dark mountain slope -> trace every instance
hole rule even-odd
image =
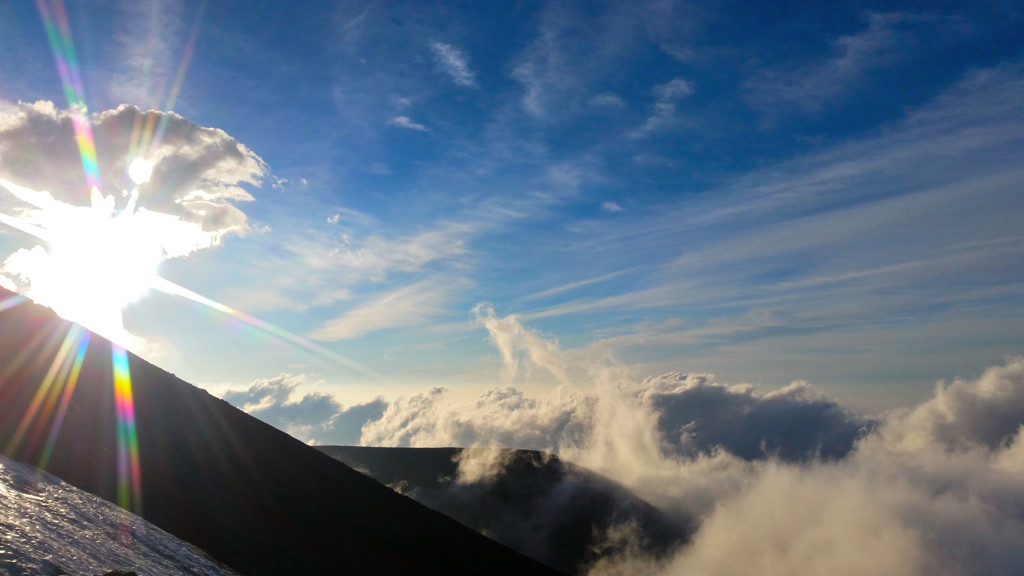
[[[377,480],[529,556],[566,573],[582,573],[599,558],[624,551],[629,546],[648,555],[662,556],[687,540],[694,527],[675,525],[668,517],[624,487],[599,474],[563,461],[553,455],[534,451],[445,448],[384,448],[341,446],[317,446],[320,450]],[[460,459],[470,473],[459,475]]]
[[[31,466],[0,456],[0,576],[90,576],[109,572],[111,568],[139,571],[147,576],[236,576],[235,572],[214,562],[192,546],[109,502],[72,486]]]
[[[387,488],[335,460],[136,357],[129,354],[141,484],[139,515],[166,531],[197,546],[243,574],[545,574],[551,570]],[[47,439],[53,430],[55,441],[45,469],[73,485],[111,501],[118,502],[118,438],[110,343],[93,335],[61,427],[54,426],[60,419],[60,396],[38,393],[71,325],[44,308],[25,302],[0,311],[0,450],[9,457],[36,465],[46,460]],[[0,302],[12,295],[0,289]]]

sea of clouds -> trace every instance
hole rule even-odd
[[[468,404],[452,401],[446,388],[434,387],[419,394],[344,408],[331,396],[319,393],[292,398],[302,376],[281,375],[226,394],[225,399],[311,443],[386,446],[499,446],[544,450],[612,478],[666,513],[680,525],[697,525],[695,533],[668,553],[655,557],[641,551],[640,527],[621,525],[603,535],[620,551],[589,567],[590,574],[832,574],[836,575],[1013,574],[1024,570],[1024,404],[1024,358],[1011,358],[974,379],[937,383],[933,396],[919,405],[871,417],[854,413],[802,381],[768,392],[749,385],[726,385],[707,374],[670,373],[637,381],[629,378],[627,368],[610,361],[585,361],[520,323],[515,316],[498,317],[489,307],[478,307],[475,313],[512,373],[523,368],[550,371],[562,384],[548,397],[531,397],[513,385],[496,386]],[[460,458],[460,482],[485,482],[503,469],[491,450],[476,450]]]

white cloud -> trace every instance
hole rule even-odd
[[[376,297],[357,308],[350,310],[341,316],[324,322],[322,326],[308,336],[313,339],[323,341],[333,341],[355,338],[370,332],[401,326],[420,323],[431,317],[442,313],[451,294],[459,282],[443,281],[439,279],[425,280],[388,292]]]
[[[628,271],[623,270],[596,277],[570,283],[559,286],[529,295],[524,297],[523,300],[532,300],[545,298],[574,290],[578,288],[603,282],[621,276]]]
[[[626,101],[620,96],[614,93],[608,92],[603,92],[590,99],[590,105],[599,108],[625,108],[627,105]]]
[[[377,219],[363,212],[349,208],[336,208],[336,212],[328,220],[329,223],[336,224],[340,222],[345,222],[364,227],[372,226],[378,223]]]
[[[389,125],[417,131],[428,131],[428,127],[413,121],[408,116],[399,116],[391,119],[388,123]]]
[[[848,384],[830,364],[860,370],[861,382],[891,381],[885,373],[922,373],[936,379],[966,366],[980,367],[1013,350],[1020,331],[1007,316],[1019,310],[1020,271],[1024,266],[1019,227],[1011,214],[1021,207],[1021,169],[1008,159],[1023,152],[1017,134],[1024,130],[1021,67],[1008,65],[969,74],[962,82],[878,135],[851,141],[747,175],[704,195],[694,195],[616,226],[597,221],[582,224],[571,249],[573,257],[596,258],[620,269],[647,262],[636,274],[652,279],[631,291],[594,296],[586,293],[550,307],[516,309],[524,321],[570,314],[587,314],[583,321],[606,324],[602,312],[643,310],[685,318],[686,327],[662,332],[611,330],[609,345],[616,352],[635,359],[663,354],[675,358],[684,349],[701,365],[738,378],[774,380],[791,377],[790,366],[816,363],[814,379],[839,386]],[[902,389],[903,402],[919,397],[921,386]],[[787,368],[774,375],[765,372],[773,357]],[[819,350],[818,359],[806,360],[807,350]],[[996,349],[984,333],[991,333],[1000,343]],[[929,342],[924,354],[919,342]]]
[[[560,383],[567,383],[567,367],[558,350],[558,342],[546,340],[532,331],[525,329],[514,315],[499,319],[491,306],[479,305],[472,309],[477,322],[487,329],[490,339],[499,351],[510,376],[515,378],[520,362],[520,355],[524,355],[532,364],[545,369],[552,373]]]
[[[616,202],[612,201],[606,201],[601,204],[601,210],[607,212],[612,213],[621,212],[625,210]]]
[[[153,286],[157,266],[166,259],[186,257],[197,251],[219,245],[228,234],[244,235],[249,229],[246,216],[235,204],[254,199],[241,185],[258,186],[267,172],[263,160],[221,130],[199,126],[172,112],[143,111],[129,105],[84,117],[77,111],[57,110],[52,103],[21,104],[0,116],[0,150],[15,151],[0,156],[0,221],[48,243],[47,250],[39,245],[10,254],[0,270],[25,294],[64,316],[125,345],[139,346],[137,339],[124,331],[121,310]],[[82,156],[75,136],[89,140],[91,131],[99,157]],[[140,133],[139,126],[159,127],[147,136]],[[144,135],[146,147],[135,151]]]
[[[134,106],[122,105],[116,109],[92,114],[88,119],[101,154],[98,160],[98,171],[104,194],[118,194],[127,185],[124,180],[128,165],[139,155],[154,163],[150,182],[139,186],[138,207],[198,223],[210,236],[210,243],[217,244],[226,234],[243,234],[248,228],[245,214],[234,204],[254,199],[241,185],[258,186],[267,172],[266,166],[256,154],[221,130],[197,125],[172,112],[142,112]],[[82,161],[75,141],[71,112],[56,109],[49,101],[18,105],[18,110],[0,116],[0,146],[18,153],[0,156],[0,178],[35,191],[47,191],[54,199],[73,205],[84,205],[88,199],[82,175]],[[134,156],[102,153],[106,151],[134,149],[131,139],[133,124],[146,124],[147,117],[152,125],[165,123],[161,138]]]
[[[806,112],[816,112],[830,100],[842,97],[874,69],[892,65],[894,61],[912,58],[913,38],[913,24],[929,20],[925,17],[901,13],[870,14],[867,27],[856,34],[839,37],[832,44],[833,57],[795,69],[766,69],[758,71],[744,85],[749,101],[770,113],[777,113],[782,109],[795,107]]]
[[[1024,536],[1024,358],[1011,359],[974,379],[939,385],[933,397],[915,407],[870,418],[856,415],[801,381],[768,393],[749,385],[720,385],[710,374],[670,374],[638,380],[616,362],[567,351],[523,325],[513,316],[499,317],[483,306],[476,312],[509,369],[524,366],[560,373],[561,387],[533,398],[512,385],[495,387],[471,402],[454,401],[444,387],[376,404],[350,419],[361,424],[363,445],[492,447],[469,452],[455,484],[461,489],[489,481],[507,453],[492,449],[499,446],[545,450],[607,476],[658,507],[690,535],[667,555],[651,556],[629,541],[644,537],[643,525],[623,524],[608,532],[622,543],[589,569],[590,575],[661,574],[746,574],[760,571],[801,576],[815,574],[941,575],[1013,573],[1024,561],[1019,543]],[[235,393],[232,401],[269,418],[277,409],[284,427],[291,421],[322,423],[340,407],[312,393],[297,401],[290,399],[298,381],[284,375]],[[551,517],[529,516],[536,530],[544,530]]]
[[[653,114],[647,119],[643,125],[629,133],[630,138],[640,138],[678,123],[677,102],[693,93],[694,89],[693,83],[681,77],[677,77],[664,84],[657,85],[651,90],[656,99],[653,108]]]
[[[115,21],[118,25],[115,35],[120,53],[116,59],[117,65],[108,89],[110,101],[131,103],[143,108],[171,108],[174,103],[160,99],[177,94],[169,94],[174,86],[176,73],[181,65],[180,58],[183,53],[188,53],[185,49],[185,12],[183,4],[174,0],[150,0],[143,2],[122,2],[117,4],[118,17]]]
[[[340,264],[349,268],[349,272],[360,271],[375,279],[383,278],[391,271],[413,271],[421,269],[426,264],[440,260],[447,260],[467,253],[463,238],[475,232],[475,227],[471,225],[453,223],[417,233],[398,237],[389,237],[373,235],[360,242],[350,238],[344,237],[329,250],[330,260],[324,263],[332,268]],[[316,246],[316,251],[323,251],[323,246]]]
[[[451,77],[454,82],[460,86],[468,88],[477,88],[478,86],[475,75],[468,65],[467,59],[462,51],[448,44],[437,42],[432,42],[430,46],[436,61],[443,71]]]
[[[1024,529],[1024,359],[1014,359],[985,373],[980,379],[940,387],[935,397],[914,409],[885,415],[877,422],[859,417],[802,383],[764,394],[749,386],[724,386],[707,375],[669,375],[634,382],[615,366],[597,364],[560,350],[551,340],[541,346],[546,356],[560,358],[572,383],[547,397],[532,398],[511,387],[496,388],[469,404],[449,402],[444,388],[391,402],[380,418],[364,425],[362,443],[373,445],[447,446],[504,446],[547,450],[613,478],[696,532],[690,543],[682,543],[671,556],[658,558],[632,553],[628,545],[591,567],[591,575],[634,574],[748,573],[761,570],[789,574],[914,574],[1011,573],[1024,559],[1018,544]],[[515,363],[504,350],[537,348],[536,335],[508,317],[489,318],[488,331],[508,362]],[[551,359],[527,353],[522,359],[541,367]],[[623,538],[640,529],[623,526]]]
[[[367,403],[344,408],[333,396],[313,390],[302,394],[299,388],[308,388],[305,376],[283,373],[275,377],[255,380],[246,390],[230,389],[223,394],[224,400],[257,418],[286,432],[299,439],[309,443],[350,445],[358,442],[362,426],[366,421],[380,417],[386,404],[379,398]]]
[[[693,93],[694,89],[691,82],[683,78],[677,77],[664,84],[655,86],[653,92],[659,101],[668,101],[681,99]]]
[[[540,25],[535,36],[514,61],[511,76],[524,88],[520,106],[533,117],[559,122],[574,114],[583,113],[593,114],[595,107],[619,108],[626,104],[622,98],[612,92],[598,92],[609,85],[604,81],[620,75],[623,61],[648,41],[642,37],[641,17],[653,7],[646,5],[638,8],[634,3],[611,4],[604,10],[590,10],[573,3],[546,3],[540,11]]]

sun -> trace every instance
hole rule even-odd
[[[27,296],[51,308],[60,315],[126,347],[133,339],[124,328],[122,311],[154,285],[158,265],[165,257],[161,244],[159,227],[153,227],[146,217],[136,211],[138,186],[147,182],[152,170],[152,163],[136,158],[127,170],[136,187],[124,193],[120,208],[116,197],[103,195],[96,187],[92,188],[90,206],[84,207],[52,202],[43,204],[34,216],[35,224],[30,231],[46,241],[48,248],[39,246],[13,254],[4,264],[4,271],[22,278],[29,284]]]

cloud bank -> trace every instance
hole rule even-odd
[[[233,405],[301,440],[313,443],[350,445],[358,443],[364,422],[381,417],[386,403],[381,399],[345,408],[332,396],[319,392],[305,394],[295,400],[296,389],[305,383],[305,376],[282,373],[276,377],[257,380],[246,389],[228,391],[222,398]]]
[[[974,379],[939,383],[932,397],[919,405],[870,418],[849,411],[802,381],[767,393],[752,386],[719,384],[712,375],[672,373],[640,380],[631,379],[626,369],[608,361],[592,362],[525,327],[514,316],[500,317],[484,306],[476,314],[507,365],[508,384],[496,387],[468,404],[451,401],[443,387],[377,405],[383,410],[362,425],[361,444],[388,446],[502,446],[549,451],[619,482],[669,515],[679,526],[697,525],[692,539],[657,557],[641,551],[642,529],[621,525],[604,535],[618,544],[588,569],[592,574],[879,574],[1009,574],[1024,566],[1024,443],[1024,358],[1013,358]],[[513,384],[525,367],[553,373],[561,384],[547,397],[531,397]],[[485,450],[460,461],[460,485],[488,482],[495,469]]]

